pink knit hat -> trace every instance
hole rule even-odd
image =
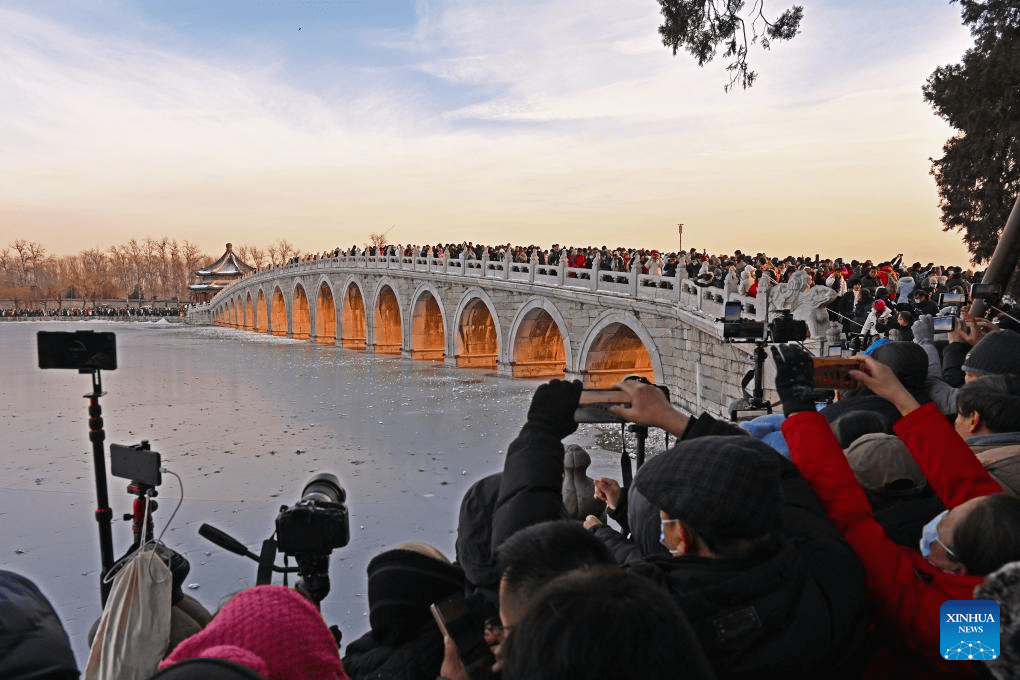
[[[182,641],[159,666],[164,668],[176,662],[191,658],[214,657],[239,663],[251,668],[268,680],[349,680],[340,660],[338,646],[317,609],[301,594],[289,588],[275,585],[251,587],[233,596],[202,631]]]

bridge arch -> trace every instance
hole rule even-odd
[[[362,285],[352,277],[346,282],[342,302],[341,341],[343,348],[363,350],[367,349],[367,333],[366,312]]]
[[[402,312],[400,302],[393,283],[388,277],[384,277],[379,283],[376,292],[372,316],[372,328],[373,348],[376,353],[391,355],[401,355],[403,334]]]
[[[254,330],[254,305],[250,290],[247,291],[245,301],[245,321],[244,328],[249,331]]]
[[[446,329],[448,325],[444,308],[440,301],[442,297],[435,287],[427,283],[418,286],[413,295],[410,307],[409,335],[406,345],[413,360],[442,360],[446,354]]]
[[[319,344],[335,345],[337,341],[337,324],[336,305],[331,284],[327,277],[321,277],[316,292],[314,324],[314,341]]]
[[[233,321],[232,326],[236,329],[243,327],[243,310],[239,298],[234,298],[232,303],[233,315]]]
[[[578,368],[586,387],[603,388],[613,384],[628,375],[637,374],[657,383],[664,381],[661,361],[652,336],[633,313],[617,310],[605,312],[596,319],[586,334],[580,351]]]
[[[288,317],[286,300],[280,287],[277,285],[273,290],[271,308],[270,332],[275,336],[286,336],[288,331]]]
[[[256,332],[263,333],[268,333],[268,306],[264,290],[260,287],[257,293],[256,304],[255,327]]]
[[[559,310],[545,298],[535,296],[525,302],[517,312],[510,326],[509,341],[509,361],[512,376],[516,378],[562,378],[564,374],[573,365],[569,339],[565,331],[568,327]]]
[[[308,339],[310,335],[310,322],[308,298],[303,284],[299,281],[296,281],[292,294],[291,317],[291,337],[295,339],[304,340]]]
[[[453,352],[457,367],[472,368],[488,368],[495,369],[502,354],[501,347],[502,330],[496,309],[489,295],[481,288],[471,287],[463,294],[456,313],[455,348]]]

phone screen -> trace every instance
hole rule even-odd
[[[431,605],[431,612],[441,632],[454,641],[465,669],[472,680],[488,680],[493,677],[492,666],[496,662],[491,650],[484,640],[484,622],[477,620],[468,607],[463,595],[457,595]]]
[[[859,370],[861,360],[857,358],[813,357],[814,379],[814,387],[826,389],[848,389],[858,386],[857,382],[848,374],[852,370]]]

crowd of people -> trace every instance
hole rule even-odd
[[[619,420],[664,429],[677,443],[645,461],[631,480],[587,479],[575,463],[586,454],[565,440],[575,431],[582,383],[555,379],[537,388],[519,434],[508,446],[502,469],[472,484],[462,500],[452,560],[434,547],[411,541],[375,555],[366,569],[370,630],[340,650],[313,604],[298,592],[277,586],[255,586],[234,596],[202,630],[161,651],[159,668],[144,676],[170,680],[197,678],[472,680],[491,678],[542,680],[775,677],[832,678],[1020,677],[1020,334],[998,299],[988,317],[969,314],[974,273],[893,259],[882,263],[673,253],[665,257],[708,286],[743,276],[739,294],[754,295],[758,281],[782,281],[798,269],[838,293],[829,312],[841,323],[857,323],[860,300],[871,309],[853,334],[882,336],[860,352],[853,387],[828,404],[817,403],[812,356],[798,343],[771,346],[780,413],[742,424],[677,409],[657,387],[635,379],[618,383],[622,404],[609,409]],[[60,624],[39,589],[16,575],[0,571],[0,593],[16,606],[0,609],[0,677],[77,678]],[[1000,647],[980,658],[942,646],[940,610],[946,601],[983,601],[999,605]],[[939,312],[956,319],[944,339],[932,331]],[[937,295],[962,292],[964,304],[939,304]],[[434,616],[433,605],[455,604],[456,617]],[[27,625],[26,607],[46,625]],[[22,670],[35,658],[47,671]],[[630,261],[657,255],[629,253]],[[512,257],[539,257],[525,249]]]
[[[183,304],[169,306],[165,305],[134,307],[120,306],[116,307],[108,305],[73,307],[63,307],[47,309],[16,307],[0,308],[0,318],[15,318],[19,319],[34,318],[62,319],[81,318],[111,318],[120,319],[174,317],[180,317],[186,314],[188,306]]]

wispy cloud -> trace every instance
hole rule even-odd
[[[656,8],[643,0],[529,0],[499,5],[471,0],[420,3],[414,30],[375,33],[395,58],[384,65],[351,61],[317,82],[289,77],[296,65],[277,63],[273,52],[242,57],[153,46],[127,32],[87,30],[0,8],[0,173],[0,229],[11,234],[30,227],[54,249],[75,250],[101,232],[111,244],[138,234],[139,228],[193,238],[216,250],[224,240],[268,243],[283,235],[309,250],[362,239],[381,224],[397,224],[390,237],[405,241],[478,239],[583,242],[626,231],[635,242],[659,245],[677,220],[708,248],[755,247],[750,241],[766,237],[776,250],[818,235],[809,230],[838,221],[826,237],[835,249],[860,247],[845,235],[851,222],[893,214],[905,230],[937,229],[934,193],[924,165],[948,133],[919,102],[924,70],[954,58],[947,43],[964,44],[959,35],[927,37],[892,22],[885,28],[828,2],[809,9],[804,35],[757,58],[762,79],[754,90],[723,95],[723,63],[701,70],[686,56],[673,57],[658,41]],[[897,42],[889,44],[867,33],[881,28]],[[952,11],[930,21],[951,28]]]

